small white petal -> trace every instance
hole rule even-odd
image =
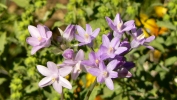
[[[29,24],[28,29],[32,37],[38,38],[41,37],[39,32],[37,28],[31,25],[30,26]]]
[[[48,68],[41,65],[37,65],[37,68],[40,73],[45,76],[50,76],[51,74],[51,72]]]
[[[59,81],[62,86],[69,89],[72,89],[71,83],[69,81],[64,78],[60,76],[59,77]]]
[[[44,87],[52,84],[53,82],[51,77],[45,77],[39,82],[38,86],[39,84],[39,87]]]

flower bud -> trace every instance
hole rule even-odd
[[[63,59],[72,59],[74,55],[74,53],[73,49],[67,49],[63,52],[62,56],[65,58]]]

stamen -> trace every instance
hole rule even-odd
[[[120,31],[122,27],[123,23],[124,22],[121,22],[117,24],[117,29]]]
[[[42,39],[42,37],[38,37],[38,40],[41,41]]]
[[[139,40],[140,40],[144,38],[145,37],[145,33],[144,35],[143,33],[136,38]]]
[[[96,64],[99,64],[99,60],[97,58],[95,61]]]
[[[103,74],[104,77],[107,77],[108,76],[108,72],[106,71],[104,71]]]
[[[114,49],[112,48],[114,47],[109,47],[108,53],[112,53]]]

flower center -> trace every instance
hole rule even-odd
[[[117,24],[117,28],[119,32],[120,31],[122,27],[123,23],[124,22],[121,22]]]
[[[140,40],[144,38],[145,37],[145,33],[144,35],[143,33],[136,38],[139,40]]]
[[[97,59],[96,58],[95,62],[98,66],[99,63],[99,60]]]
[[[114,51],[113,47],[109,47],[108,52],[109,54],[113,52]]]
[[[42,40],[42,37],[39,37],[37,38],[39,42],[40,41]]]
[[[85,36],[84,34],[86,41],[89,41],[90,36],[88,35],[90,34],[85,33]]]
[[[106,71],[104,71],[103,74],[104,77],[108,77],[108,72]]]
[[[52,82],[55,82],[56,80],[56,78],[52,78]]]

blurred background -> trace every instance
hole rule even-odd
[[[134,20],[138,28],[142,28],[146,37],[153,35],[157,37],[150,45],[154,47],[154,51],[141,47],[132,51],[126,56],[127,60],[135,62],[135,67],[131,71],[134,77],[128,78],[118,78],[114,80],[115,87],[114,91],[109,90],[104,84],[95,87],[90,100],[177,100],[177,0],[0,0],[0,100],[58,100],[60,96],[51,86],[42,89],[38,87],[38,82],[44,77],[37,71],[36,66],[38,64],[46,66],[46,61],[52,61],[56,63],[61,63],[62,59],[60,54],[55,54],[50,48],[45,48],[33,56],[30,53],[31,47],[26,42],[26,38],[30,35],[28,31],[28,25],[32,25],[43,24],[49,27],[53,34],[53,39],[56,39],[59,34],[58,27],[64,30],[67,25],[71,23],[85,27],[85,24],[89,23],[93,29],[101,28],[100,34],[107,34],[110,30],[105,19],[105,16],[109,17],[113,19],[117,13],[120,13],[123,21]],[[73,88],[72,90],[64,89],[64,96],[66,100],[83,100],[84,97],[88,88],[95,78],[92,75],[83,73],[76,82],[72,82]],[[98,44],[101,39],[101,37],[97,37]],[[66,77],[70,80],[70,76]]]

